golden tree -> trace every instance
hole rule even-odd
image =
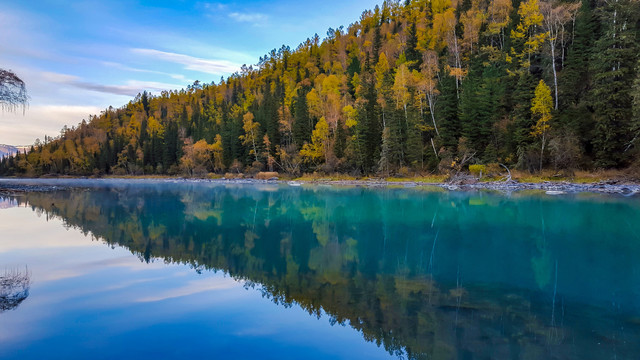
[[[531,112],[533,116],[538,118],[537,122],[532,128],[531,136],[540,137],[541,141],[540,166],[540,171],[542,170],[543,156],[547,138],[547,134],[550,128],[551,112],[553,107],[553,103],[551,95],[551,90],[547,84],[541,79],[535,90],[535,96],[532,100]]]
[[[544,18],[540,10],[538,0],[529,0],[521,3],[518,12],[520,20],[515,30],[511,30],[511,37],[516,41],[524,41],[524,46],[521,52],[517,52],[514,48],[511,48],[511,55],[517,59],[521,69],[525,69],[530,70],[531,60],[531,55],[538,52],[547,37],[547,32],[537,32],[537,28],[542,25]],[[507,59],[508,62],[513,61],[510,55]]]
[[[246,146],[252,146],[248,154],[255,156],[255,161],[258,162],[259,161],[257,147],[256,142],[258,135],[258,129],[260,125],[259,123],[252,121],[254,120],[254,116],[251,112],[247,112],[243,117],[243,129],[246,134],[239,136],[239,139],[242,140],[242,144]]]
[[[305,143],[300,152],[301,157],[307,161],[317,163],[325,158],[327,145],[329,134],[329,126],[324,117],[321,117],[312,133],[312,144]]]

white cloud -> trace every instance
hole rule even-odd
[[[228,7],[224,4],[218,3],[206,3],[202,6],[207,10],[214,10],[221,11],[226,9]]]
[[[251,23],[255,25],[258,25],[264,22],[268,19],[267,15],[259,13],[247,13],[233,12],[229,14],[230,18],[238,22],[244,22]]]
[[[170,62],[184,65],[185,69],[210,74],[218,75],[236,72],[241,67],[237,64],[226,60],[214,60],[199,58],[187,55],[151,49],[131,48],[131,52],[138,54],[143,55]]]
[[[49,82],[58,83],[68,83],[80,80],[77,76],[52,72],[42,72],[41,75],[41,80]]]

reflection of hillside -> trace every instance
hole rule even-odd
[[[8,269],[4,270],[4,273],[0,273],[0,313],[6,311],[15,309],[29,296],[30,282],[30,272],[26,269]]]
[[[92,234],[109,244],[125,246],[146,262],[156,256],[168,261],[189,264],[199,269],[220,269],[255,286],[276,303],[288,305],[297,303],[311,314],[328,313],[332,322],[347,324],[361,332],[366,339],[382,345],[391,353],[407,354],[409,358],[594,358],[593,346],[578,329],[550,327],[551,307],[532,304],[531,297],[537,296],[534,287],[546,286],[552,270],[550,261],[535,260],[548,258],[549,247],[532,234],[532,238],[506,249],[505,253],[526,252],[516,246],[526,246],[533,259],[527,262],[514,261],[513,270],[531,274],[516,292],[464,285],[473,274],[460,270],[467,255],[458,249],[463,241],[474,240],[475,223],[462,221],[461,217],[477,210],[473,207],[484,206],[485,211],[473,213],[477,223],[491,218],[486,207],[499,208],[495,198],[487,197],[477,201],[440,194],[416,194],[422,201],[410,201],[381,192],[336,189],[316,197],[315,190],[293,189],[266,192],[250,187],[210,187],[186,185],[182,187],[147,189],[139,188],[28,194],[26,201],[35,208],[60,217],[69,225]],[[540,222],[523,206],[510,203],[503,213],[506,219],[534,229]],[[482,236],[498,239],[503,230],[496,224],[496,230],[484,226]],[[479,272],[491,275],[494,264],[488,261],[484,264],[474,264]],[[618,352],[632,351],[619,345]],[[483,250],[471,248],[470,252]]]

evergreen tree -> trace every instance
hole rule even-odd
[[[308,86],[302,85],[297,91],[297,95],[294,101],[294,110],[293,135],[294,142],[300,149],[304,143],[310,141],[312,128],[313,124],[308,109],[307,100]]]
[[[408,30],[405,54],[407,60],[409,64],[409,70],[418,70],[422,64],[422,54],[418,48],[418,43],[417,30],[415,20],[408,26]]]
[[[455,152],[457,147],[459,138],[462,136],[462,131],[459,117],[458,102],[458,98],[456,95],[456,81],[454,77],[445,74],[438,84],[438,89],[440,93],[436,107],[438,116],[440,133],[443,145],[447,148]]]
[[[632,113],[631,108],[632,98],[630,92],[637,56],[638,48],[636,40],[637,32],[638,12],[639,8],[637,2],[632,0],[611,0],[601,9],[600,17],[603,28],[600,38],[596,41],[595,48],[591,62],[591,67],[594,74],[594,86],[591,93],[591,97],[595,114],[596,125],[594,139],[597,166],[605,167],[622,166],[625,158],[625,147],[631,140],[631,121]]]

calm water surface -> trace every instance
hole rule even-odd
[[[298,359],[640,359],[640,199],[583,194],[554,197],[538,193],[493,194],[437,191],[433,189],[306,187],[271,184],[225,184],[170,181],[85,181],[74,181],[81,189],[0,197],[0,359],[134,359],[187,358]],[[70,181],[50,179],[49,183],[64,185]]]

